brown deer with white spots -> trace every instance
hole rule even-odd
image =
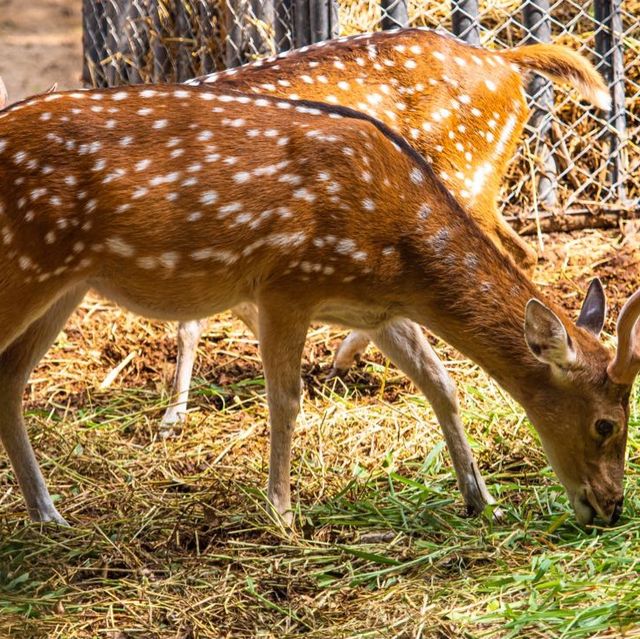
[[[291,443],[300,400],[300,361],[309,323],[315,319],[364,330],[390,359],[419,378],[430,363],[415,359],[414,350],[430,351],[418,324],[422,324],[480,365],[525,408],[581,522],[590,523],[596,515],[611,523],[620,515],[630,390],[637,368],[635,333],[639,305],[634,300],[622,311],[620,342],[627,349],[613,357],[598,340],[605,313],[604,295],[598,280],[592,284],[576,324],[545,298],[524,273],[503,255],[439,180],[432,168],[404,139],[373,118],[346,108],[193,87],[168,85],[97,91],[54,93],[14,105],[0,113],[0,432],[33,519],[63,521],[52,502],[26,433],[21,407],[22,393],[32,370],[89,288],[139,313],[159,319],[184,321],[206,317],[244,302],[256,304],[271,423],[271,443],[268,497],[276,512],[288,521],[292,518],[289,482]],[[490,500],[460,425],[454,387],[434,362],[426,392],[442,422],[462,493],[469,507],[478,511]],[[238,143],[251,131],[251,144]]]
[[[222,89],[314,100],[355,108],[379,119],[400,133],[428,160],[449,189],[502,251],[512,256],[527,272],[531,272],[536,262],[536,252],[511,229],[498,212],[497,201],[499,188],[528,117],[523,88],[523,76],[532,69],[575,86],[588,101],[607,109],[611,100],[600,76],[583,57],[562,46],[542,44],[495,52],[470,46],[451,37],[420,29],[405,29],[345,38],[324,42],[195,80],[191,84],[207,83]],[[163,418],[160,433],[165,436],[185,417],[193,364],[198,341],[206,321],[180,325],[178,332],[178,358],[171,403]],[[334,373],[345,372],[368,345],[369,337],[362,332],[354,332],[339,346],[334,365]],[[245,305],[234,310],[256,333],[258,320],[253,306]],[[429,364],[424,371],[433,370],[432,351],[415,355]],[[246,143],[253,141],[249,130]]]

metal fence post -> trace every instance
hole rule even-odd
[[[408,27],[409,23],[407,5],[407,0],[381,0],[380,4],[382,16],[381,21],[381,29],[386,30],[402,27]]]
[[[451,16],[453,33],[461,39],[470,44],[479,45],[480,43],[478,12],[478,4],[477,0],[452,0],[452,12]]]
[[[547,143],[551,131],[552,111],[554,100],[553,88],[550,82],[541,76],[535,75],[529,85],[528,90],[535,103],[529,125],[536,130],[536,150],[539,155],[543,169],[537,187],[538,201],[548,208],[556,207],[557,203],[557,169],[554,157]],[[526,41],[530,43],[551,41],[551,28],[549,4],[548,0],[526,0],[523,6],[524,22],[528,33]]]
[[[103,76],[101,72],[101,63],[105,56],[106,40],[106,34],[104,29],[105,17],[105,3],[93,0],[83,0],[82,9],[83,31],[83,64],[82,81],[85,86],[104,86]]]
[[[596,49],[600,61],[597,66],[606,78],[611,92],[612,106],[607,116],[607,121],[609,125],[609,143],[608,172],[614,191],[621,202],[626,201],[625,174],[625,152],[624,145],[626,130],[623,47],[622,36],[621,0],[594,0],[594,8],[595,18],[600,26],[595,33]]]

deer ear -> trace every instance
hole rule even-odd
[[[570,338],[564,326],[556,314],[536,299],[530,299],[526,307],[524,329],[526,342],[533,355],[540,361],[547,364],[565,367],[575,361],[576,355]]]
[[[599,336],[604,324],[606,316],[606,298],[600,279],[596,278],[591,281],[576,324],[578,326],[587,329],[596,336]]]

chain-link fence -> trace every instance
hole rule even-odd
[[[584,54],[600,69],[609,84],[614,108],[608,115],[585,107],[572,94],[536,76],[529,87],[532,116],[526,135],[506,180],[503,199],[505,216],[524,232],[541,229],[615,225],[621,217],[640,215],[640,0],[556,0],[453,0],[449,3],[428,0],[84,0],[84,82],[89,86],[109,86],[128,83],[181,81],[324,39],[399,26],[422,26],[448,30],[469,42],[491,48],[503,48],[536,41],[562,43]]]

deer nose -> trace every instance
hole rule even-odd
[[[623,504],[623,498],[622,498],[616,502],[613,509],[610,519],[610,524],[615,524],[620,518],[622,512]]]

